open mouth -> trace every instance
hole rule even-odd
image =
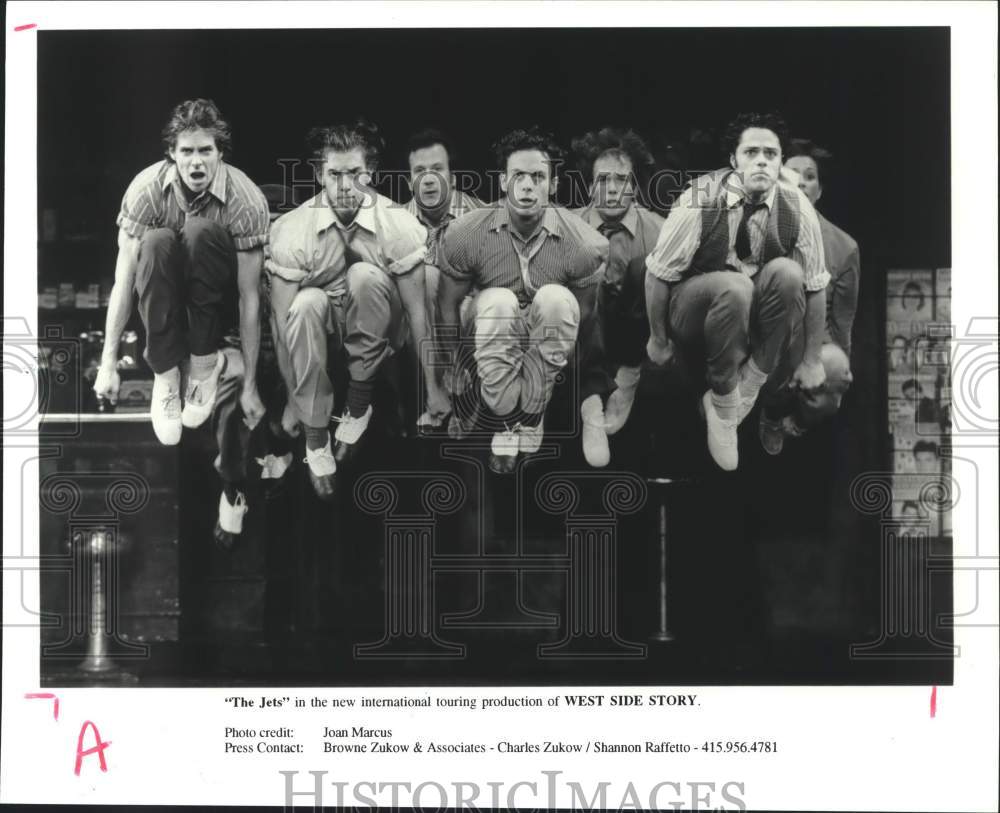
[[[199,171],[194,171],[190,173],[191,180],[199,181],[205,179],[206,173]]]

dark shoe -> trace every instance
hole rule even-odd
[[[493,434],[491,445],[491,451],[488,463],[490,470],[498,474],[509,474],[515,470],[519,444],[518,427]]]

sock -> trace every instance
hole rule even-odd
[[[725,421],[736,421],[738,418],[738,409],[741,398],[741,392],[739,386],[723,396],[713,391],[712,390],[711,397],[712,404],[719,418]]]
[[[374,388],[374,381],[370,380],[364,381],[357,381],[352,378],[348,386],[347,401],[347,407],[349,414],[353,417],[358,418],[363,416],[367,410],[371,402]]]
[[[756,398],[759,393],[760,389],[767,380],[769,374],[760,370],[752,357],[750,357],[741,369],[740,374],[739,391],[744,398]]]
[[[217,353],[213,353],[205,355],[199,355],[191,354],[190,359],[190,377],[196,381],[204,381],[210,377],[215,367],[217,360]]]
[[[327,427],[316,428],[307,426],[305,429],[305,435],[307,448],[313,451],[323,449],[329,441],[329,431]]]

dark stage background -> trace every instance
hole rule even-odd
[[[495,169],[488,145],[513,127],[539,123],[564,143],[589,129],[612,123],[632,127],[647,137],[662,167],[702,172],[726,164],[717,142],[727,121],[742,110],[781,110],[794,136],[813,138],[836,155],[825,176],[820,210],[857,239],[861,252],[861,298],[854,336],[854,384],[836,428],[777,465],[751,452],[727,493],[749,505],[747,516],[737,511],[737,530],[714,530],[704,517],[718,513],[718,502],[705,501],[691,523],[707,560],[746,556],[749,544],[759,542],[762,585],[799,585],[798,594],[771,599],[764,626],[773,632],[781,600],[787,627],[827,636],[807,638],[815,668],[792,679],[823,681],[848,664],[831,665],[828,647],[872,638],[878,626],[878,524],[852,513],[845,496],[852,477],[862,471],[884,471],[888,465],[884,337],[886,269],[950,266],[950,121],[948,29],[875,29],[448,30],[39,32],[39,217],[54,211],[59,235],[40,255],[39,280],[94,282],[112,275],[116,247],[114,222],[122,194],[135,173],[162,157],[159,133],[174,103],[201,95],[215,100],[234,129],[232,162],[259,184],[284,182],[280,159],[301,158],[305,130],[363,113],[379,124],[389,145],[383,168],[405,169],[405,137],[424,125],[450,132],[461,154],[453,169],[481,172]],[[730,584],[691,580],[722,602],[720,628],[744,606]],[[241,629],[239,595],[232,594],[232,629]],[[258,558],[260,571],[273,567],[273,553]],[[757,445],[753,431],[741,438],[741,448]],[[903,671],[898,679],[918,679],[927,672]],[[211,566],[221,573],[232,566],[221,559]],[[815,477],[816,489],[803,487],[803,477]],[[933,672],[934,681],[946,682],[948,674]],[[709,680],[697,671],[682,676]]]

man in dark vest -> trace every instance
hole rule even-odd
[[[824,259],[821,229],[807,196],[792,184],[777,184],[788,130],[779,115],[750,113],[740,115],[728,126],[725,139],[731,167],[696,179],[677,200],[662,229],[656,247],[647,259],[646,296],[651,335],[646,351],[654,364],[665,364],[672,356],[674,341],[684,353],[703,352],[709,388],[702,399],[707,425],[708,448],[715,462],[726,471],[738,467],[737,426],[753,407],[761,388],[774,370],[797,330],[805,330],[803,357],[786,382],[789,388],[814,393],[826,380],[821,355],[825,324],[825,291],[829,278]]]

